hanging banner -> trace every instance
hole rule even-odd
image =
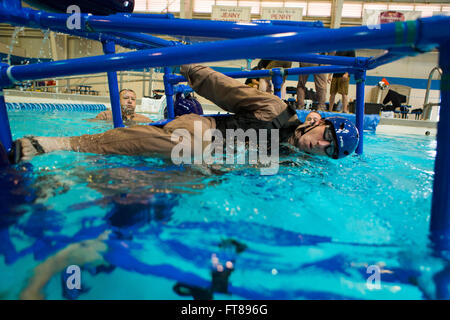
[[[376,25],[400,21],[415,20],[421,17],[421,11],[405,11],[383,10],[384,11],[378,10],[373,10],[365,9],[363,16],[363,25]]]
[[[263,7],[262,10],[261,15],[261,19],[264,20],[275,20],[296,21],[300,21],[302,20],[303,8],[271,8]]]
[[[225,21],[244,22],[250,22],[251,18],[251,7],[243,7],[223,6],[213,5],[212,8],[211,20]]]

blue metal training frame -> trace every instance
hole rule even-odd
[[[310,62],[320,64],[331,64],[331,66],[234,72],[226,74],[234,78],[270,76],[274,84],[275,92],[278,96],[283,75],[344,72],[354,74],[357,84],[356,124],[362,138],[356,152],[362,154],[363,144],[364,91],[366,71],[407,56],[413,56],[437,48],[440,52],[440,66],[443,71],[441,83],[441,107],[437,138],[437,149],[430,229],[430,237],[439,255],[445,256],[450,250],[450,143],[450,93],[450,17],[438,16],[410,21],[368,26],[325,29],[321,23],[300,22],[256,21],[252,23],[240,23],[197,20],[175,19],[172,15],[118,14],[100,16],[80,14],[81,24],[79,30],[68,30],[66,24],[69,14],[50,13],[21,7],[21,0],[0,0],[0,22],[12,25],[51,30],[101,41],[106,55],[19,66],[0,65],[0,140],[9,152],[12,145],[12,138],[2,89],[19,81],[64,76],[107,72],[115,127],[123,126],[120,113],[116,71],[154,67],[164,67],[164,81],[167,98],[169,120],[174,118],[173,105],[174,85],[186,79],[172,73],[170,67],[182,64],[255,58]],[[313,53],[363,48],[368,49],[387,49],[386,53],[378,57],[364,58],[350,58],[319,55]],[[184,45],[178,42],[163,40],[146,33],[171,35],[177,37],[202,37],[225,40]],[[115,44],[138,51],[116,54],[114,48]]]

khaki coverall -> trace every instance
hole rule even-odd
[[[186,129],[191,136],[191,145],[194,145],[194,121],[200,121],[203,133],[208,129],[216,129],[215,119],[211,117],[205,117],[195,114],[187,114],[175,118],[163,127],[144,125],[138,125],[126,128],[115,128],[99,134],[85,135],[70,138],[70,144],[73,151],[102,154],[147,155],[159,154],[165,156],[170,156],[172,148],[180,142],[170,140],[175,129]],[[262,92],[257,89],[248,86],[234,79],[228,77],[207,67],[199,65],[183,65],[180,72],[188,79],[191,86],[197,93],[229,112],[239,114],[251,113],[259,120],[268,121],[273,119],[286,109],[287,105],[277,97],[271,94]],[[201,141],[203,149],[212,142]],[[293,115],[289,121],[296,120],[297,116]]]

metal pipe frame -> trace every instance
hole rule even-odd
[[[179,35],[192,36],[211,36],[224,39],[255,36],[289,32],[302,32],[317,28],[282,25],[270,25],[254,23],[240,23],[204,20],[180,19],[151,19],[125,14],[118,14],[106,16],[98,16],[86,14],[81,14],[81,32],[138,32],[154,34]],[[0,14],[4,19],[6,23],[23,26],[24,25],[37,28],[66,28],[66,21],[70,15],[61,13],[49,13],[28,8],[23,8],[20,10],[2,10]]]
[[[138,49],[149,48],[153,47],[155,48],[164,47],[168,47],[182,44],[180,42],[172,41],[165,40],[157,37],[141,33],[130,32],[126,33],[122,32],[107,33],[120,39],[125,38],[136,42],[140,44],[144,48],[135,48]]]
[[[164,78],[163,76],[164,82],[165,92],[166,98],[166,102],[168,113],[168,119],[173,119],[175,118],[174,107],[173,94],[174,96],[174,87],[173,80],[172,82],[171,78],[173,75],[169,67],[165,67],[164,70]]]
[[[344,72],[353,73],[359,70],[351,67],[339,66],[319,66],[315,67],[307,67],[295,68],[283,69],[283,70],[284,74],[289,75],[312,74],[329,73],[346,73]],[[246,70],[230,72],[222,73],[225,75],[232,78],[250,78],[271,77],[274,73],[276,69],[281,69],[283,68],[273,68],[275,69],[253,70]],[[171,84],[176,84],[180,82],[186,82],[187,80],[184,76],[178,75],[173,75],[170,79]]]
[[[442,105],[437,137],[437,149],[430,233],[433,243],[438,250],[450,250],[450,146],[448,142],[450,138],[450,75],[450,17],[438,16],[411,21],[391,23],[374,26],[351,27],[336,29],[313,28],[288,25],[253,23],[240,23],[164,18],[152,19],[149,15],[117,14],[109,16],[97,16],[81,14],[81,29],[76,32],[99,33],[119,32],[124,33],[143,33],[223,38],[232,40],[228,40],[184,46],[174,46],[156,49],[146,49],[134,52],[76,59],[23,66],[0,66],[0,88],[7,86],[18,80],[30,80],[46,77],[95,73],[151,67],[165,67],[165,80],[168,98],[173,98],[173,76],[167,67],[184,63],[207,62],[251,58],[288,56],[352,49],[389,49],[390,52],[377,58],[356,60],[349,68],[356,72],[357,82],[357,122],[360,127],[364,111],[364,84],[365,70],[390,62],[405,56],[427,51],[437,46],[440,48],[440,62],[443,73],[441,84]],[[0,0],[0,17],[2,22],[14,25],[48,29],[57,31],[66,29],[67,14],[54,14],[21,7],[19,0],[8,1]],[[0,95],[1,139],[9,151],[11,144],[11,138],[5,107]],[[110,86],[117,88],[117,76],[116,83],[110,82]],[[169,116],[173,118],[173,110],[169,111]],[[343,63],[334,57],[336,64]]]
[[[435,168],[430,225],[430,238],[438,255],[442,254],[446,259],[450,260],[450,142],[450,48],[450,41],[448,38],[447,41],[442,43],[439,48],[440,50],[439,63],[442,70],[441,83],[441,100],[440,117],[437,129],[437,143],[435,164]]]
[[[117,71],[108,71],[107,73],[108,83],[110,95],[110,100],[112,112],[114,128],[124,127],[121,110],[119,89],[117,77]],[[105,54],[115,54],[115,42],[103,42],[103,49]]]

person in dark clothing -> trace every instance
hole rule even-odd
[[[391,110],[385,110],[388,111],[393,111],[397,108],[402,108],[400,104],[406,102],[406,96],[404,95],[402,95],[397,92],[393,90],[389,89],[388,93],[387,94],[383,100],[383,105],[387,105],[390,101],[392,104],[393,109]]]
[[[336,73],[334,74],[330,74],[328,79],[328,83],[331,83],[330,92],[329,107],[329,111],[333,111],[334,101],[335,103],[335,97],[337,93],[341,94],[342,98],[342,103],[343,107],[342,112],[344,113],[348,113],[348,91],[350,76],[348,73]],[[337,51],[334,56],[352,57],[356,57],[354,49],[349,51]]]

